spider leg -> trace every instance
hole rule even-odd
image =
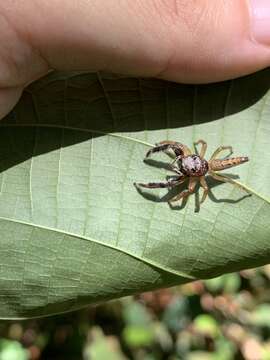
[[[176,166],[172,164],[170,165],[170,169],[176,173],[181,176],[183,175],[177,166]]]
[[[203,188],[204,190],[203,195],[200,201],[200,205],[201,204],[204,202],[207,197],[209,189],[205,178],[206,177],[202,176],[200,178],[200,184]]]
[[[183,176],[183,173],[182,173],[177,165],[174,165],[182,158],[181,154],[180,156],[177,156],[174,160],[170,166],[172,171],[173,171],[182,176]]]
[[[198,178],[194,177],[190,177],[189,181],[188,190],[185,190],[180,193],[170,200],[169,203],[174,202],[187,197],[192,193],[194,192]]]
[[[203,140],[201,139],[194,143],[194,145],[202,144],[200,145],[202,145],[201,148],[199,155],[202,158],[204,158],[207,148],[207,143]]]
[[[189,148],[185,145],[174,141],[163,141],[159,143],[158,143],[151,149],[146,153],[146,157],[148,157],[152,154],[156,152],[165,151],[171,149],[173,150],[176,156],[186,156],[191,154],[191,152]]]
[[[179,176],[178,178],[171,180],[166,181],[168,182],[160,182],[142,183],[134,183],[135,186],[139,186],[141,187],[154,189],[155,188],[167,188],[174,187],[178,185],[179,185],[185,181],[185,178]]]
[[[248,193],[249,193],[247,189],[246,189],[242,186],[236,182],[232,179],[224,175],[218,174],[214,172],[210,171],[209,170],[209,175],[216,180],[223,182],[227,182],[232,184],[247,192]]]
[[[229,154],[226,156],[228,156],[232,155],[233,151],[232,147],[230,146],[221,146],[217,148],[212,155],[209,161],[210,161],[217,158],[217,157],[221,152],[225,150],[229,150]]]

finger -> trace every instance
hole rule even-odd
[[[12,87],[8,88],[0,88],[0,119],[2,119],[5,115],[11,111],[14,106],[18,101],[23,91],[23,87]]]

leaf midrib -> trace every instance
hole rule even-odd
[[[28,222],[21,220],[17,220],[10,218],[0,216],[0,220],[7,221],[14,223],[21,224],[33,228],[37,228],[45,230],[54,232],[60,234],[77,238],[83,240],[93,242],[95,243],[117,251],[120,251],[136,259],[144,262],[159,269],[169,273],[189,279],[195,280],[196,278],[184,272],[178,271],[169,267],[164,266],[154,261],[147,258],[143,258],[132,253],[126,250],[104,242],[103,241],[70,232],[64,231],[60,229],[45,226]]]

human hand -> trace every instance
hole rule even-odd
[[[92,71],[103,70],[136,76],[155,77],[181,82],[201,83],[223,80],[236,77],[256,71],[270,65],[270,0],[105,0],[50,1],[40,0],[5,0],[0,5],[0,31],[1,35],[0,58],[0,118],[7,114],[17,102],[25,86],[53,69],[64,70],[88,70]]]

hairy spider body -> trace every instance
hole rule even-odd
[[[248,157],[234,157],[236,158],[222,159],[223,160],[217,159],[213,159],[211,162],[211,167],[213,171],[217,171],[227,169],[241,164],[248,161]]]
[[[173,202],[187,197],[195,191],[196,184],[199,181],[204,190],[200,203],[203,203],[208,194],[208,186],[205,178],[206,174],[219,181],[232,183],[239,187],[242,187],[228,176],[222,175],[215,172],[236,166],[248,161],[248,157],[238,157],[222,159],[217,159],[217,157],[223,150],[229,150],[229,156],[233,153],[232,146],[221,146],[214,152],[209,161],[203,159],[207,149],[207,142],[200,140],[193,144],[196,145],[201,144],[201,150],[199,155],[193,154],[189,148],[184,144],[173,141],[163,141],[159,143],[147,152],[146,157],[147,157],[156,152],[172,150],[176,157],[171,166],[171,170],[175,172],[178,175],[172,180],[168,180],[167,182],[139,183],[134,184],[147,188],[169,188],[174,187],[183,183],[189,178],[188,189],[181,192],[169,201]]]
[[[208,171],[209,165],[208,167],[208,162],[200,157],[200,156],[193,154],[194,155],[185,156],[181,157],[178,162],[179,169],[184,175],[188,176],[192,176],[199,177],[205,175]]]

